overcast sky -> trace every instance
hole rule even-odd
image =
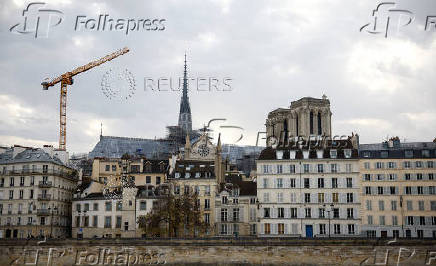
[[[279,107],[289,107],[290,102],[306,96],[320,98],[325,93],[330,100],[332,112],[332,132],[339,135],[357,132],[362,143],[379,142],[389,136],[397,136],[408,141],[432,141],[436,136],[436,28],[424,30],[427,15],[436,16],[436,0],[398,1],[395,8],[412,11],[415,17],[411,24],[396,30],[397,17],[393,17],[388,37],[358,30],[364,25],[373,21],[372,12],[380,1],[312,1],[206,0],[190,1],[76,1],[68,0],[46,1],[46,8],[62,11],[65,17],[58,26],[51,28],[47,38],[34,38],[34,34],[13,34],[9,29],[17,23],[23,23],[22,11],[31,2],[18,0],[0,0],[0,145],[16,144],[38,146],[45,144],[58,145],[59,125],[59,84],[44,92],[40,84],[44,78],[56,76],[126,46],[130,47],[130,52],[114,60],[76,76],[73,85],[68,88],[67,129],[67,149],[71,152],[89,152],[98,141],[102,122],[104,135],[150,138],[165,136],[165,126],[177,124],[181,92],[144,90],[144,77],[171,77],[176,81],[183,72],[183,53],[187,51],[189,76],[197,77],[231,78],[231,91],[199,91],[195,88],[189,92],[194,128],[200,127],[212,118],[225,118],[228,120],[214,125],[236,125],[244,128],[244,137],[238,144],[255,145],[257,132],[264,130],[267,113]],[[96,18],[101,14],[107,14],[114,19],[165,19],[163,31],[137,30],[126,35],[124,31],[74,31],[74,25],[78,15]],[[110,99],[103,94],[101,87],[102,78],[109,69],[115,71],[127,68],[136,79],[136,90],[130,100]],[[231,143],[238,138],[240,130],[222,130],[224,142]],[[400,26],[407,20],[405,16],[400,19]]]

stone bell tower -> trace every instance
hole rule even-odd
[[[326,136],[331,137],[331,119],[330,102],[324,94],[321,99],[306,97],[300,99],[296,101],[292,101],[289,108],[279,108],[269,113],[266,122],[267,139],[272,136],[275,136],[278,140],[282,141],[289,138],[291,136],[300,136],[306,138],[310,136]]]

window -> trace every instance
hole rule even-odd
[[[116,216],[116,223],[115,228],[121,228],[122,221],[122,217],[120,216]]]
[[[414,217],[412,216],[407,216],[407,225],[413,225],[414,223]]]
[[[110,171],[110,165],[105,165],[105,171]]]
[[[411,191],[411,187],[407,186],[405,188],[405,194],[409,195],[412,194]]]
[[[105,210],[108,211],[112,211],[112,202],[105,202]]]
[[[393,169],[396,168],[396,163],[394,162],[388,162],[388,167],[389,169]]]
[[[290,208],[290,212],[291,218],[297,218],[297,208]]]
[[[98,203],[94,203],[93,205],[93,209],[94,211],[98,211],[99,209],[99,204]]]
[[[324,171],[324,169],[323,164],[319,164],[317,165],[318,173],[323,173]]]
[[[407,202],[407,210],[413,210],[413,202],[409,200]]]
[[[418,200],[418,207],[420,211],[424,211],[424,201],[420,200],[419,202]]]
[[[264,202],[268,203],[269,201],[269,193],[265,192],[267,193],[264,193]]]
[[[278,208],[278,214],[277,218],[284,218],[284,208]]]
[[[264,226],[264,234],[271,234],[271,227],[269,223],[265,223]]]
[[[318,203],[324,203],[324,193],[318,193]]]
[[[422,166],[422,161],[416,161],[415,164],[416,169],[417,168],[421,168]]]
[[[396,211],[397,209],[397,201],[391,201],[391,209],[392,211]]]
[[[384,227],[385,223],[385,216],[379,216],[379,225],[383,225]]]
[[[366,209],[368,210],[372,210],[372,201],[368,200],[366,200]]]
[[[277,173],[279,174],[283,173],[283,169],[282,165],[277,165]]]
[[[105,216],[105,221],[104,228],[112,228],[111,221],[112,221],[111,217],[112,218],[111,216]]]
[[[367,217],[368,223],[368,225],[372,225],[373,223],[373,216],[372,215],[368,215]]]
[[[365,194],[367,195],[371,195],[371,187],[367,187],[369,186],[365,187]]]
[[[383,195],[384,190],[383,187],[379,186],[378,188],[377,186],[378,195]]]
[[[311,208],[305,208],[305,217],[307,218],[311,218]]]
[[[237,222],[238,220],[239,222],[239,208],[233,208],[233,221]]]
[[[310,188],[310,182],[309,178],[304,178],[304,188]]]
[[[310,167],[310,165],[308,164],[304,164],[303,167],[304,173],[309,173]]]
[[[281,178],[277,178],[277,188],[283,188],[283,179]]]
[[[20,177],[20,186],[24,186],[24,177]]]
[[[295,165],[291,165],[289,166],[290,170],[290,173],[295,173]]]
[[[228,204],[228,200],[227,196],[222,196],[222,204]]]
[[[395,195],[396,193],[396,187],[392,186],[390,188],[390,193],[391,195]]]
[[[355,234],[355,228],[354,224],[348,224],[348,234],[352,235]]]
[[[14,185],[14,177],[10,177],[10,187],[13,187]]]
[[[423,193],[423,187],[422,186],[418,186],[417,189],[418,194],[422,195]]]
[[[345,158],[351,158],[352,153],[351,149],[344,149],[344,154]]]
[[[379,211],[384,211],[384,202],[385,201],[381,200],[379,202]]]
[[[411,180],[411,174],[410,173],[406,173],[404,179],[407,180]]]
[[[436,191],[435,186],[429,186],[429,194],[432,195],[436,194],[435,191]]]
[[[282,203],[283,201],[283,193],[279,192],[277,195],[277,201],[278,203]]]
[[[221,209],[221,220],[222,222],[226,222],[228,217],[227,209],[223,209],[225,208]]]
[[[346,178],[347,188],[352,188],[353,185],[352,178]]]
[[[209,225],[210,223],[210,214],[209,213],[205,213],[204,216],[204,222]]]
[[[284,224],[283,223],[279,223],[278,226],[278,234],[284,234]]]
[[[337,203],[339,201],[338,198],[338,193],[332,193],[332,199],[334,203]]]
[[[434,165],[433,161],[427,161],[427,168],[433,168],[434,166]]]
[[[13,199],[13,196],[14,192],[15,191],[11,190],[9,192],[9,199]]]
[[[263,188],[268,188],[268,180],[269,179],[265,178],[263,180]]]
[[[290,196],[290,201],[291,203],[295,203],[296,201],[296,193],[291,193]]]
[[[264,208],[264,218],[270,218],[270,208]]]
[[[436,211],[436,201],[431,201],[430,203],[431,207],[431,211]]]
[[[365,162],[364,165],[364,169],[368,169],[366,170],[370,169],[370,163],[369,162]]]
[[[290,181],[290,188],[295,188],[296,186],[296,179],[295,178],[291,178]]]
[[[396,180],[397,179],[397,175],[395,174],[390,174],[388,176],[390,181],[391,180]]]
[[[413,157],[413,150],[406,150],[405,153],[405,157],[409,158]]]
[[[174,194],[179,195],[180,193],[180,186],[178,185],[176,185],[174,189]]]
[[[116,205],[116,211],[122,211],[122,202],[120,201],[118,201]]]
[[[140,210],[146,210],[146,201],[140,201]]]
[[[326,224],[319,224],[319,234],[321,235],[325,235],[326,233]]]
[[[221,227],[220,234],[225,235],[228,233],[227,228],[227,224],[221,224],[221,225],[220,229]]]
[[[270,169],[269,165],[263,165],[263,173],[269,173],[269,167]]]
[[[430,180],[434,180],[434,174],[433,173],[429,173],[428,176],[429,181]]]
[[[334,234],[341,234],[341,229],[340,224],[334,224]]]
[[[347,219],[353,219],[354,217],[354,209],[352,208],[347,208]]]
[[[330,152],[330,158],[337,158],[337,150],[333,149],[331,149]]]
[[[406,161],[403,163],[404,167],[405,168],[411,168],[411,162],[410,161]]]
[[[325,218],[325,209],[323,208],[319,208],[319,218]]]
[[[376,162],[376,167],[374,168],[379,169],[385,168],[384,167],[384,163],[382,162]]]
[[[210,209],[210,199],[204,199],[204,207],[206,210]]]
[[[324,178],[318,178],[318,188],[324,188]]]
[[[332,164],[330,165],[331,171],[331,173],[337,173],[337,164]]]
[[[20,190],[19,193],[19,199],[23,199],[24,194],[24,190]]]
[[[396,216],[392,216],[392,225],[396,226],[397,224],[398,226],[398,217]]]
[[[93,216],[93,220],[92,225],[94,227],[98,227],[98,216]]]
[[[333,218],[339,218],[339,208],[333,208]]]
[[[426,224],[425,221],[425,217],[423,216],[418,217],[420,218],[420,225],[425,225]]]
[[[353,193],[347,193],[347,203],[352,203],[353,201]]]
[[[305,203],[310,203],[311,202],[310,199],[310,193],[306,193],[304,194],[305,198]]]
[[[417,173],[416,176],[417,180],[422,180],[423,178],[423,177],[422,173]]]
[[[146,176],[146,183],[149,184],[151,183],[151,176]]]
[[[338,185],[337,178],[332,178],[332,188],[338,188]]]
[[[89,203],[85,203],[84,206],[84,211],[89,211]]]

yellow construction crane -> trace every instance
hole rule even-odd
[[[126,53],[130,50],[126,47],[122,49],[108,55],[102,58],[79,67],[70,72],[67,72],[58,77],[51,80],[47,82],[42,82],[43,90],[48,90],[48,88],[60,82],[61,83],[60,94],[60,123],[59,146],[59,150],[66,150],[66,111],[67,89],[67,85],[72,85],[73,81],[72,77],[102,64]]]

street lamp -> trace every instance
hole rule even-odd
[[[52,238],[53,224],[53,215],[56,210],[56,214],[57,216],[57,212],[58,208],[56,207],[53,208],[53,209],[50,207],[48,208],[49,212],[51,211],[50,229],[50,238]]]

